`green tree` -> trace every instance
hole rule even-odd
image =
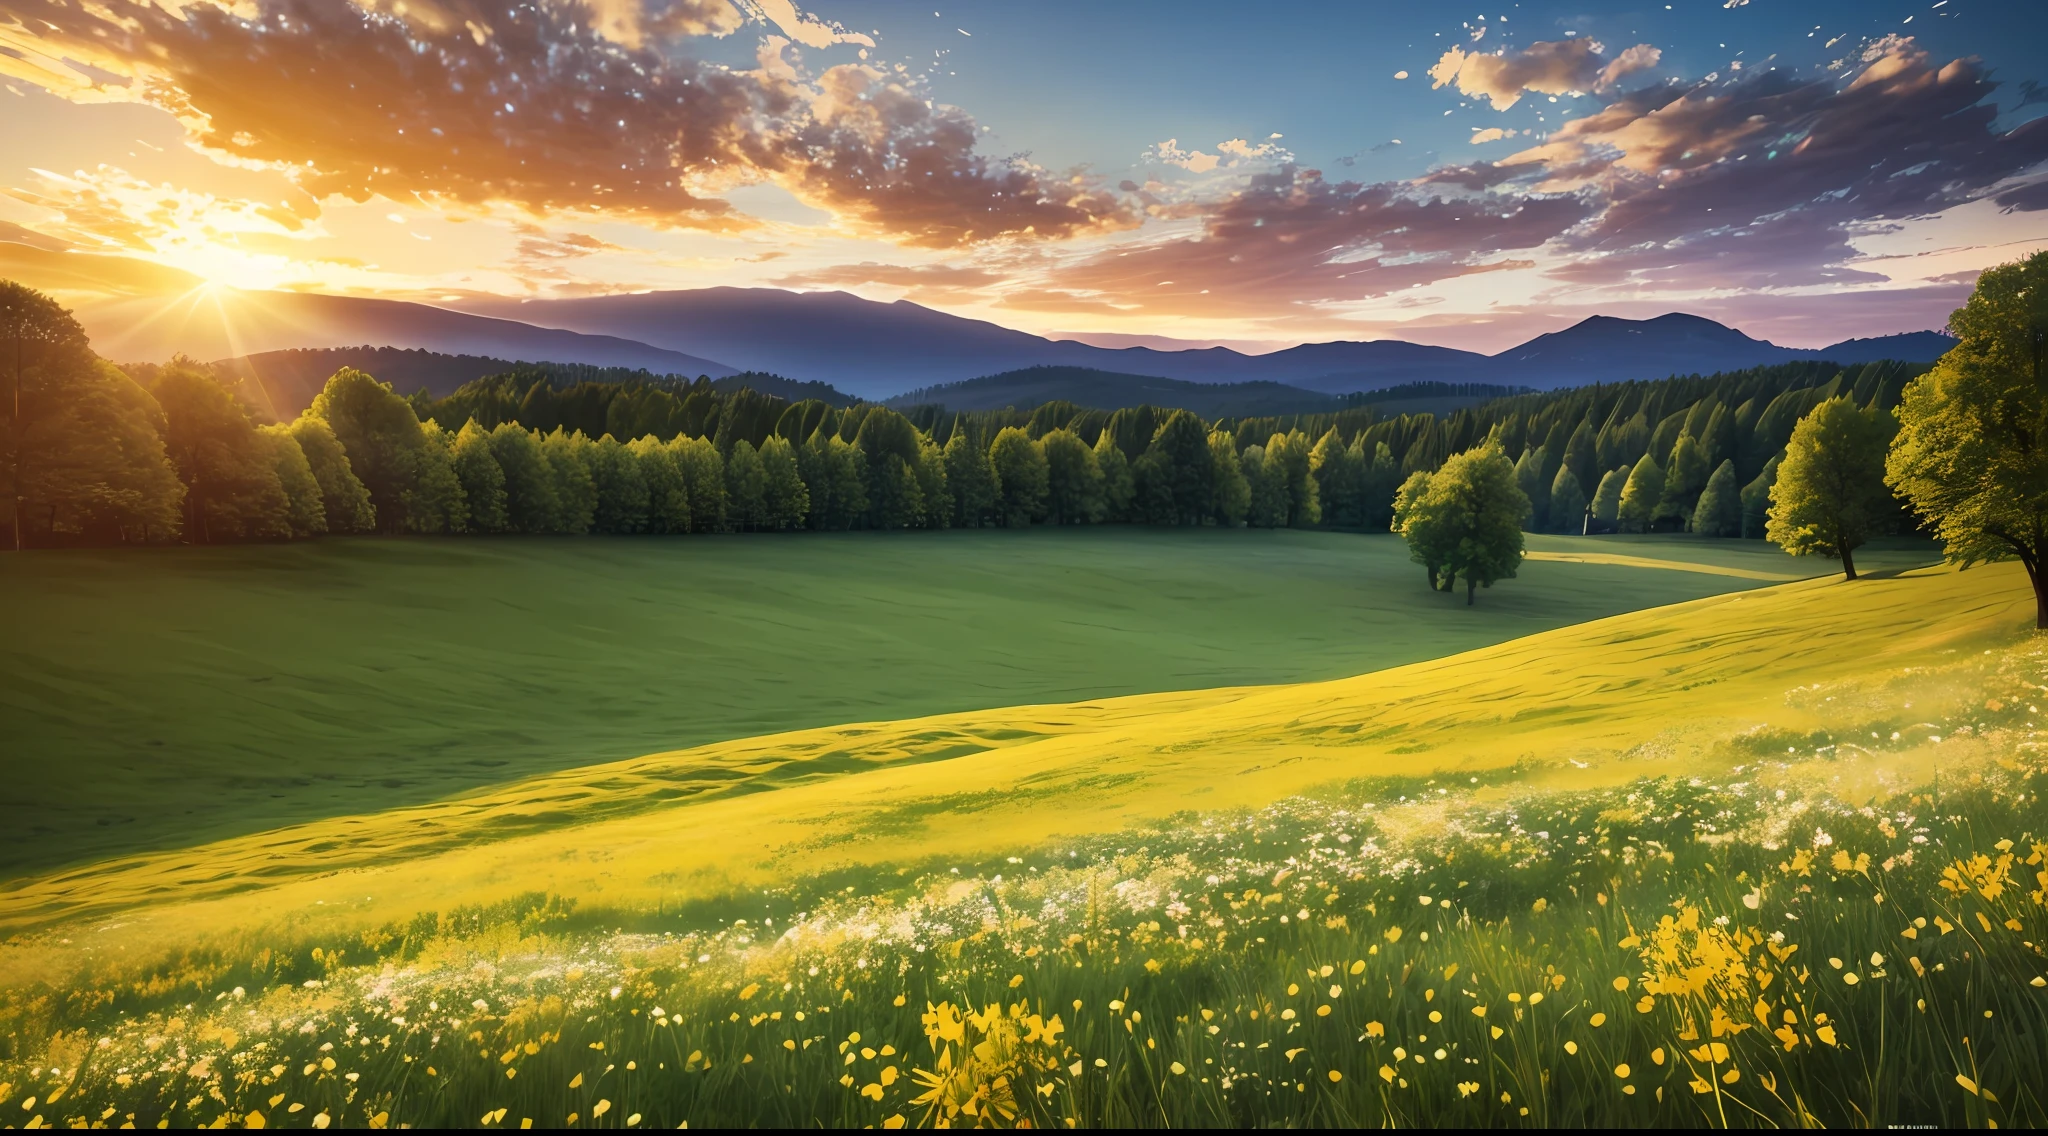
[[[672,450],[657,434],[647,434],[633,441],[627,448],[640,465],[642,479],[648,490],[648,532],[667,535],[685,534],[691,531],[689,488]]]
[[[551,521],[551,531],[569,534],[582,534],[590,531],[594,521],[597,499],[596,488],[590,466],[590,439],[580,432],[572,433],[559,425],[540,439],[540,451],[548,466],[556,509]]]
[[[1657,505],[1663,497],[1664,473],[1652,456],[1646,453],[1637,463],[1628,476],[1620,498],[1617,515],[1617,526],[1620,531],[1630,533],[1648,532],[1655,521]]]
[[[808,489],[800,474],[795,449],[785,438],[771,435],[763,441],[758,454],[762,471],[761,527],[775,532],[802,527],[810,508]]]
[[[1742,513],[1741,537],[1748,539],[1763,539],[1766,532],[1770,502],[1770,490],[1775,483],[1782,458],[1780,454],[1772,456],[1755,478],[1743,488],[1741,495]]]
[[[1246,447],[1239,456],[1240,477],[1246,484],[1246,517],[1250,526],[1262,528],[1284,527],[1287,516],[1288,499],[1284,487],[1277,477],[1269,476],[1270,467],[1266,460],[1265,445],[1254,444]]]
[[[1322,512],[1322,523],[1331,528],[1354,530],[1364,527],[1367,463],[1357,445],[1345,446],[1333,427],[1324,433],[1310,452],[1310,473],[1316,484],[1316,493]]]
[[[505,473],[493,451],[490,432],[471,419],[454,435],[451,450],[454,471],[461,486],[467,507],[466,530],[473,533],[498,533],[507,531],[510,526]]]
[[[1026,431],[1017,427],[1005,427],[991,442],[990,459],[996,475],[998,519],[1006,527],[1021,528],[1044,516],[1049,477],[1048,464],[1042,447],[1031,439]]]
[[[1582,419],[1570,435],[1563,456],[1563,465],[1572,469],[1582,486],[1591,483],[1599,467],[1599,449],[1595,429],[1589,420]]]
[[[326,422],[341,445],[352,471],[368,491],[377,519],[377,528],[386,532],[400,532],[408,526],[406,495],[418,478],[426,440],[411,406],[387,384],[352,368],[343,368],[331,376],[306,413]]]
[[[723,532],[728,528],[728,508],[724,460],[712,442],[706,438],[680,435],[668,444],[670,451],[687,489],[691,531],[699,534]]]
[[[431,419],[414,425],[423,440],[416,465],[416,476],[404,494],[408,530],[415,532],[435,534],[465,532],[469,508],[453,464],[452,437]]]
[[[1412,559],[1426,568],[1431,591],[1448,590],[1452,584],[1442,574],[1454,536],[1443,520],[1440,510],[1428,505],[1432,474],[1415,470],[1397,489],[1392,505],[1391,530],[1402,536],[1410,550]]]
[[[1618,531],[1620,507],[1627,481],[1631,474],[1630,468],[1624,466],[1609,471],[1601,477],[1589,509],[1592,520],[1602,525],[1609,531]]]
[[[1856,579],[1852,553],[1892,515],[1890,493],[1884,482],[1886,448],[1892,433],[1876,408],[1859,409],[1848,396],[1825,400],[1798,423],[1787,446],[1770,499],[1766,536],[1793,555],[1821,554],[1842,560],[1846,580]]]
[[[954,501],[954,524],[963,527],[981,527],[992,522],[997,497],[995,473],[989,457],[988,446],[978,431],[965,421],[955,426],[943,450],[949,489]]]
[[[732,442],[724,467],[727,516],[733,527],[741,531],[752,531],[763,524],[766,485],[765,472],[758,451],[744,437]]]
[[[1212,520],[1221,527],[1234,528],[1245,524],[1251,496],[1250,483],[1242,470],[1232,434],[1219,430],[1211,432],[1208,439],[1212,457],[1212,467],[1215,473]]]
[[[929,436],[920,437],[919,456],[913,469],[918,483],[923,506],[920,522],[927,529],[943,529],[951,527],[956,505],[949,483],[943,452]]]
[[[2023,260],[1984,271],[1966,305],[1951,316],[1950,328],[1961,340],[1933,369],[1907,386],[1898,409],[1900,429],[1888,459],[1888,481],[1943,542],[1945,559],[1966,567],[1982,562],[2018,559],[2029,576],[2037,601],[2037,627],[2048,630],[2048,254],[2036,253]]]
[[[1047,431],[1038,442],[1046,463],[1047,483],[1045,506],[1049,523],[1056,525],[1092,523],[1099,518],[1103,507],[1103,478],[1094,454],[1079,437],[1063,427]]]
[[[376,516],[366,488],[353,472],[342,446],[325,420],[309,415],[302,415],[288,427],[319,485],[326,518],[326,531],[333,533],[357,533],[373,531],[376,524]]]
[[[489,432],[489,444],[503,476],[507,523],[513,531],[530,534],[555,532],[561,509],[554,469],[543,449],[538,433],[516,422],[502,422]]]
[[[1105,520],[1122,523],[1130,521],[1134,492],[1134,487],[1129,461],[1113,434],[1106,427],[1099,436],[1093,450],[1103,481],[1103,511]]]
[[[1280,487],[1285,497],[1286,525],[1290,527],[1310,527],[1319,523],[1321,515],[1316,483],[1311,475],[1310,445],[1305,435],[1297,431],[1273,434],[1266,444],[1263,458],[1267,477]]]
[[[1476,589],[1515,576],[1522,560],[1524,544],[1521,523],[1530,505],[1516,482],[1513,464],[1497,446],[1489,444],[1453,456],[1431,477],[1427,491],[1414,509],[1428,527],[1439,529],[1430,538],[1437,546],[1445,576],[1465,579],[1468,606],[1475,602]]]
[[[1561,465],[1547,492],[1549,517],[1554,526],[1568,534],[1581,534],[1585,527],[1584,519],[1588,508],[1587,498],[1576,476],[1569,467]],[[1518,466],[1518,486],[1521,480]]]
[[[1699,444],[1689,435],[1680,435],[1675,442],[1667,464],[1665,480],[1654,514],[1654,520],[1671,522],[1681,530],[1689,523],[1711,472]]]
[[[305,538],[328,532],[325,503],[321,487],[304,452],[288,426],[279,423],[258,427],[259,436],[268,448],[273,465],[287,501],[287,517],[292,537]]]
[[[1370,460],[1364,458],[1365,437],[1361,435],[1353,444],[1354,451],[1358,453],[1364,469],[1363,485],[1361,491],[1361,524],[1366,531],[1387,531],[1391,528],[1395,495],[1402,483],[1399,464],[1394,457],[1391,447],[1384,441],[1375,441]]]
[[[164,414],[164,446],[185,486],[185,529],[188,539],[201,544],[223,539],[286,539],[292,535],[289,502],[278,475],[274,452],[231,392],[210,375],[183,358],[161,371],[153,393]]]
[[[1208,429],[1198,417],[1184,410],[1174,410],[1161,423],[1141,457],[1132,466],[1137,500],[1147,519],[1154,523],[1197,525],[1212,512],[1215,477],[1214,459],[1207,441]]]
[[[640,533],[647,530],[650,507],[650,495],[640,459],[609,433],[591,444],[588,453],[595,498],[592,526],[594,532],[620,535]]]
[[[1516,482],[1531,502],[1531,514],[1525,521],[1525,529],[1534,532],[1546,531],[1551,524],[1550,511],[1551,491],[1555,478],[1546,481],[1542,474],[1547,459],[1540,449],[1526,450],[1515,464]],[[1561,527],[1574,518],[1561,515],[1559,521]],[[1577,478],[1574,474],[1573,485],[1578,488]],[[1570,467],[1560,465],[1561,471]]]
[[[1723,460],[1710,477],[1700,497],[1690,522],[1691,531],[1703,535],[1721,537],[1738,537],[1742,530],[1742,503],[1732,457]]]

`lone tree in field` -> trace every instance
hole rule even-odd
[[[1857,579],[1852,553],[1888,519],[1891,498],[1883,480],[1889,429],[1876,408],[1860,409],[1845,395],[1821,403],[1795,426],[1771,491],[1765,536],[1793,555],[1824,555],[1842,560],[1846,580]]]
[[[1475,602],[1476,589],[1515,576],[1523,557],[1522,521],[1530,509],[1529,499],[1517,483],[1514,466],[1498,447],[1490,444],[1453,456],[1421,488],[1419,497],[1413,495],[1414,478],[1402,488],[1408,509],[1400,530],[1409,542],[1413,556],[1435,572],[1442,571],[1445,591],[1461,576],[1466,582],[1468,606]]]
[[[2048,629],[2048,480],[2048,252],[2036,255],[1983,272],[1967,304],[1951,316],[1950,329],[1961,341],[1932,370],[1906,386],[1898,413],[1900,429],[1888,459],[1888,480],[1943,541],[1946,560],[1964,566],[2017,558],[2026,568],[2037,599],[2037,628]]]

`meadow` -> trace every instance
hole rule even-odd
[[[467,540],[341,539],[289,545],[52,552],[0,560],[6,631],[0,638],[0,734],[8,751],[17,838],[0,843],[0,878],[113,856],[182,847],[308,821],[417,805],[547,772],[789,730],[1085,698],[1334,678],[1426,659],[1609,615],[1828,571],[1751,542],[1650,538],[1530,538],[1538,559],[1513,584],[1488,591],[1478,612],[1416,586],[1421,574],[1394,537],[1284,531],[1211,532],[1115,529],[733,537],[685,542],[622,538]],[[1899,563],[1928,560],[1923,547],[1898,551]]]
[[[1923,568],[1755,587],[1767,561],[1650,568],[1670,547],[1542,549],[1645,575],[1714,577],[1735,589],[1343,678],[1130,695],[787,731],[516,780],[482,792],[22,878],[0,895],[0,1108],[25,1123],[572,1126],[827,1124],[2040,1124],[2048,1008],[2048,822],[2038,725],[2048,659],[2026,634],[2032,599],[2017,568]]]

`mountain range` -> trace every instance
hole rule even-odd
[[[1696,315],[1673,313],[1642,321],[1597,315],[1494,355],[1394,340],[1317,342],[1259,355],[1218,347],[1166,350],[1150,346],[1111,348],[1047,338],[901,301],[882,303],[839,292],[798,293],[773,289],[713,288],[553,300],[461,299],[447,307],[388,300],[295,293],[189,292],[173,300],[133,297],[87,305],[78,312],[102,354],[124,361],[160,361],[177,351],[207,360],[298,348],[393,347],[484,359],[576,363],[718,378],[751,371],[829,385],[851,396],[884,401],[920,389],[1036,368],[1081,368],[1124,376],[1202,383],[1273,383],[1320,395],[1341,395],[1413,383],[1486,384],[1544,389],[1729,370],[1806,359],[1851,363],[1885,358],[1929,362],[1954,344],[1946,335],[1929,331],[1847,341],[1819,349],[1785,348]],[[424,383],[441,394],[462,379]]]

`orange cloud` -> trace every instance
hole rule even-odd
[[[1515,105],[1526,91],[1557,95],[1610,89],[1627,74],[1657,66],[1662,53],[1648,44],[1633,45],[1609,61],[1604,56],[1604,45],[1584,38],[1561,41],[1539,41],[1522,50],[1497,54],[1470,52],[1455,47],[1445,53],[1429,71],[1435,89],[1454,84],[1461,93],[1489,99],[1494,109],[1504,111]]]
[[[534,216],[601,215],[660,226],[734,231],[754,224],[717,195],[730,186],[772,179],[864,231],[924,246],[949,246],[1008,236],[1057,238],[1136,222],[1132,205],[1092,182],[988,157],[975,150],[977,127],[965,112],[933,105],[907,79],[865,66],[834,67],[813,83],[778,54],[758,71],[737,71],[688,58],[662,37],[730,32],[740,10],[726,0],[680,0],[644,11],[621,0],[542,6],[506,0],[263,0],[80,4],[57,0],[19,0],[0,24],[0,71],[77,101],[128,101],[157,106],[181,118],[194,144],[225,162],[277,168],[314,196],[418,198],[443,205],[514,209]],[[744,0],[746,9],[808,44],[864,43],[868,38],[804,16],[787,0]]]

